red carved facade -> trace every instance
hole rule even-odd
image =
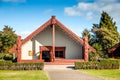
[[[53,52],[52,48],[54,47],[50,46],[40,46],[40,60],[42,60],[42,52],[45,51],[49,51],[50,53],[49,52],[50,56],[50,62],[54,62],[52,61],[53,59],[53,54],[55,59],[55,51],[63,51],[63,58],[65,58],[65,47],[55,47],[54,55]]]
[[[88,37],[86,35],[84,38],[84,59],[87,63],[88,61],[88,51],[89,47],[88,42]]]
[[[110,49],[108,51],[109,55],[108,53],[109,57],[117,58],[120,58],[120,43],[117,44]]]
[[[23,40],[22,41],[20,36],[18,36],[17,40],[17,44],[16,48],[17,46],[18,60],[17,58],[18,62],[32,62],[36,61],[34,62],[39,62],[43,61],[42,56],[42,51],[50,51],[50,61],[53,62],[55,61],[55,51],[60,50],[62,50],[64,53],[64,59],[65,57],[65,49],[67,48],[63,47],[65,48],[61,47],[56,47],[55,44],[55,33],[56,35],[55,30],[55,25],[57,25],[69,35],[71,36],[78,42],[84,46],[83,52],[85,53],[83,53],[84,57],[84,61],[88,62],[86,61],[88,61],[88,56],[89,58],[88,53],[89,51],[93,51],[95,54],[96,50],[95,49],[91,47],[88,43],[88,38],[86,37],[83,39],[78,36],[66,27],[55,18],[55,16],[52,16],[52,18],[46,22],[46,23],[41,26],[27,37]],[[21,49],[22,45],[26,43],[27,41],[31,39],[42,31],[48,26],[50,25],[52,29],[52,46],[40,46],[40,59],[38,60],[21,60]]]
[[[56,21],[55,16],[52,16],[51,22],[52,26],[52,50],[51,61],[53,62],[55,59],[55,27]]]
[[[17,39],[17,55],[18,53],[17,60],[19,62],[21,62],[21,49],[22,45],[21,36],[18,36]]]

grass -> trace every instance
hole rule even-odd
[[[120,80],[120,70],[80,70],[80,71],[94,76],[102,78],[106,80]]]
[[[0,70],[0,80],[48,80],[48,77],[46,75],[44,71],[37,70],[25,71],[19,71],[5,70]]]

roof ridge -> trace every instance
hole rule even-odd
[[[22,44],[23,44],[33,37],[34,36],[40,32],[45,28],[51,23],[51,19],[49,20],[39,27],[29,35],[24,39],[22,40]]]
[[[66,31],[66,32],[72,36],[79,42],[82,44],[83,44],[83,39],[82,39],[69,29],[65,26],[59,21],[54,17],[56,16],[52,16],[51,19],[50,19],[42,25],[39,27],[33,32],[24,39],[22,40],[22,44],[23,44],[29,40],[29,39],[34,38],[32,37],[36,35],[43,30],[45,29],[43,28],[45,28],[49,25],[53,23],[56,24],[58,24],[60,28],[61,28]]]

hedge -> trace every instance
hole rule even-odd
[[[120,61],[118,60],[100,60],[99,62],[95,61],[97,62],[75,62],[75,69],[119,69],[120,67]]]
[[[0,70],[42,70],[44,67],[44,63],[40,62],[41,63],[14,63],[7,61],[0,61]]]

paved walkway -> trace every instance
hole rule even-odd
[[[93,76],[80,72],[76,70],[74,70],[74,66],[72,65],[45,65],[44,69],[46,72],[50,79],[51,80],[102,80],[104,79],[97,78]]]

